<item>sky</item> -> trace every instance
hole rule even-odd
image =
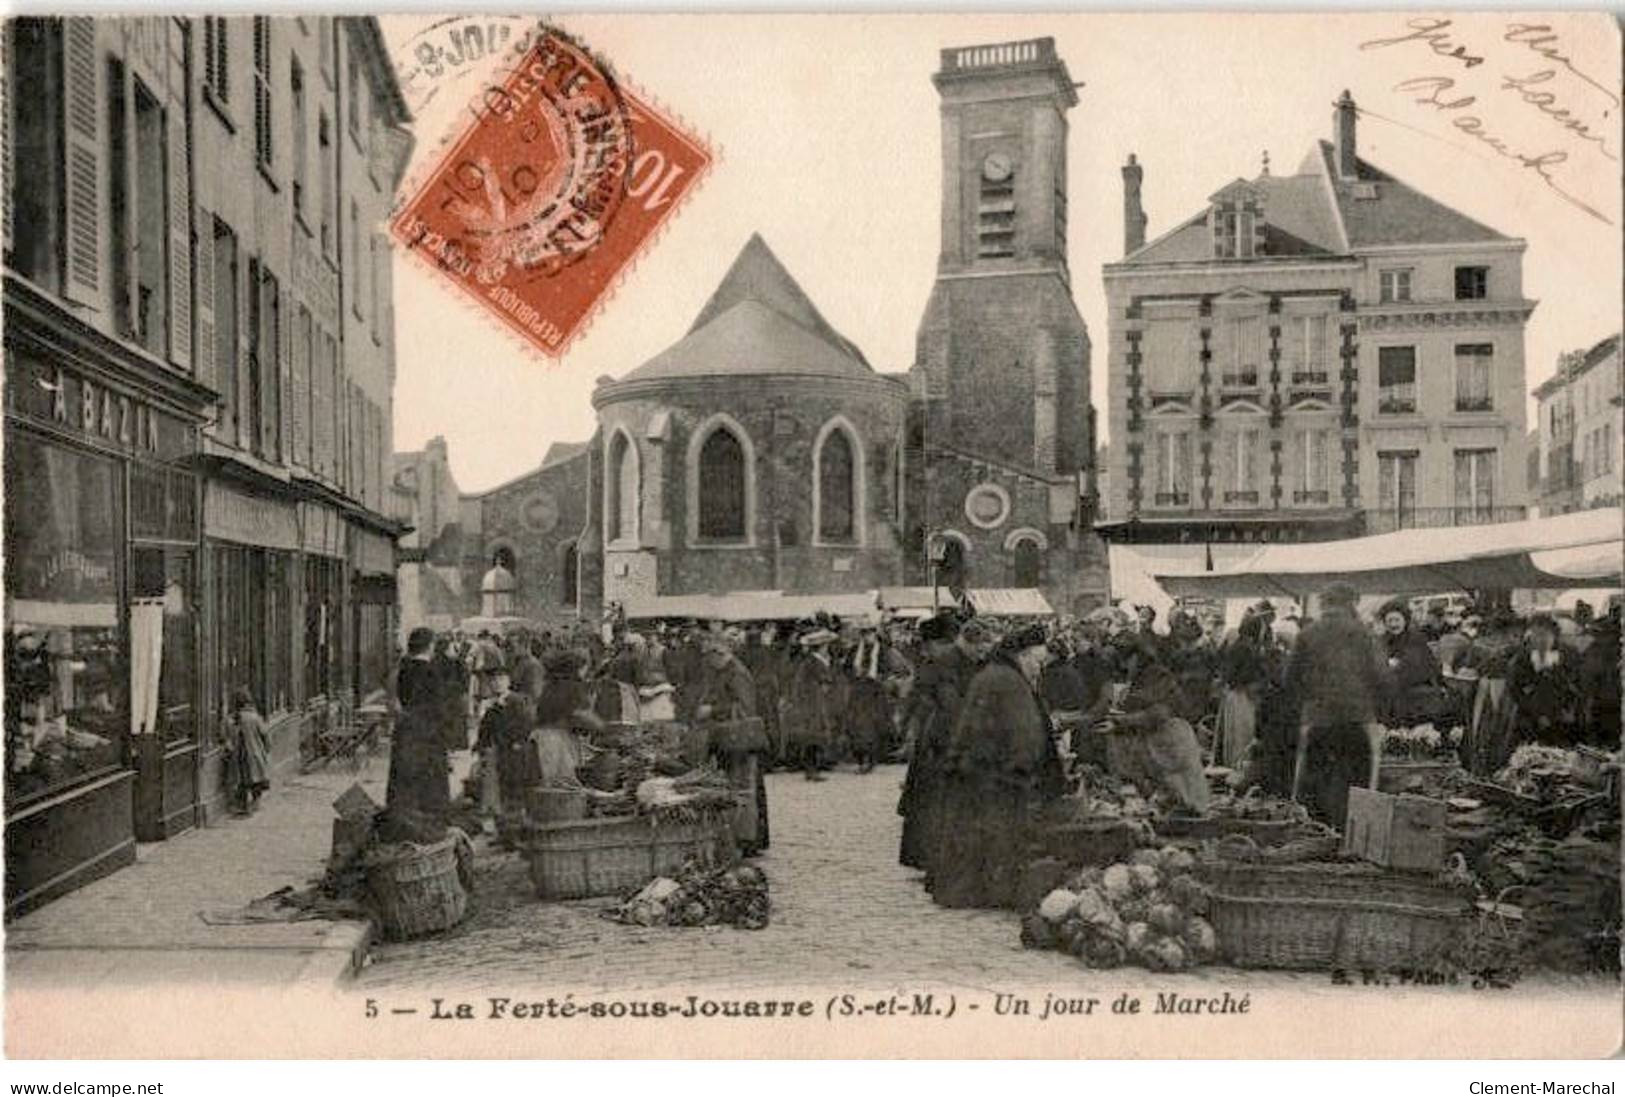
[[[1620,32],[1610,15],[1448,14],[1449,26],[1421,26],[1414,14],[1210,15],[586,15],[557,22],[715,148],[718,162],[562,359],[548,359],[477,311],[418,263],[395,257],[397,348],[394,448],[404,452],[444,435],[454,476],[465,493],[483,491],[534,469],[552,442],[585,440],[595,428],[589,396],[598,377],[624,374],[681,338],[750,234],[759,232],[827,318],[883,372],[907,371],[938,258],[941,180],[938,100],[930,78],[943,47],[1051,36],[1079,87],[1079,105],[1069,113],[1069,254],[1074,296],[1095,341],[1094,402],[1104,407],[1106,322],[1100,267],[1121,257],[1121,166],[1132,151],[1142,164],[1151,238],[1202,210],[1209,195],[1234,177],[1255,177],[1267,150],[1274,174],[1292,173],[1314,141],[1331,137],[1334,99],[1347,87],[1361,107],[1361,158],[1500,232],[1525,239],[1524,297],[1540,301],[1526,329],[1527,385],[1549,378],[1559,352],[1588,346],[1621,327]],[[484,75],[474,66],[407,83],[418,138],[411,174],[429,170],[468,115],[459,111]],[[383,30],[403,73],[430,17],[387,16]],[[1517,30],[1518,23],[1549,25],[1550,33]]]

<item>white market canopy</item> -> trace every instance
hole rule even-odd
[[[973,588],[965,591],[966,599],[978,614],[988,616],[1054,616],[1054,610],[1039,590],[1030,588]],[[937,587],[934,594],[931,586],[907,587],[881,587],[878,594],[881,607],[901,618],[918,618],[931,616],[935,610],[953,608],[959,603],[947,587]]]
[[[1622,512],[1615,507],[1510,523],[1431,529],[1410,529],[1361,538],[1303,544],[1264,546],[1244,561],[1213,571],[1159,571],[1153,578],[1173,597],[1254,598],[1274,596],[1305,597],[1338,582],[1350,583],[1360,594],[1418,594],[1487,588],[1528,589],[1564,589],[1580,586],[1618,586],[1621,580]]]
[[[779,590],[730,592],[726,594],[659,595],[629,598],[622,605],[627,620],[645,620],[687,618],[734,623],[763,620],[799,620],[823,612],[845,619],[874,619],[878,617],[877,596],[874,590],[846,593],[806,594],[785,594]]]

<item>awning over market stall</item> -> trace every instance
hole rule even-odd
[[[965,591],[965,600],[976,613],[985,616],[1054,616],[1054,610],[1039,590],[1027,588],[973,588]],[[879,603],[884,610],[900,618],[913,619],[927,617],[940,610],[958,608],[960,604],[948,587],[937,587],[933,599],[933,588],[929,586],[883,587],[878,591]]]
[[[1410,529],[1369,537],[1305,544],[1265,546],[1245,561],[1212,571],[1160,571],[1153,577],[1172,597],[1305,597],[1338,582],[1350,583],[1361,594],[1416,594],[1488,588],[1525,589],[1566,589],[1584,582],[1614,586],[1621,581],[1622,517],[1617,507],[1510,523],[1430,529]]]
[[[788,594],[778,591],[744,591],[722,594],[658,595],[627,599],[622,605],[627,620],[681,619],[687,618],[728,622],[797,620],[825,612],[843,619],[865,620],[878,618],[876,591],[815,594]]]

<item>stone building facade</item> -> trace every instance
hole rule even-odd
[[[943,51],[935,82],[943,104],[942,242],[937,274],[908,373],[878,373],[853,343],[835,330],[759,236],[748,241],[684,337],[620,379],[602,378],[592,398],[599,426],[593,438],[503,489],[463,500],[463,589],[473,591],[491,562],[513,556],[522,616],[554,617],[568,604],[585,617],[647,596],[753,590],[817,593],[927,584],[1037,588],[1063,613],[1087,608],[1105,599],[1104,552],[1089,530],[1094,421],[1089,402],[1089,337],[1071,295],[1066,249],[1066,113],[1078,99],[1051,39]],[[522,520],[525,505],[561,513],[545,530]]]
[[[1294,174],[1235,179],[1212,194],[1208,207],[1147,244],[1139,192],[1144,169],[1132,156],[1125,168],[1125,257],[1103,270],[1110,320],[1108,351],[1112,485],[1104,529],[1114,541],[1207,543],[1331,538],[1414,526],[1469,525],[1520,518],[1526,510],[1524,327],[1535,305],[1522,295],[1523,244],[1427,197],[1356,155],[1356,106],[1345,92],[1334,114],[1334,141],[1316,143]]]
[[[1533,452],[1538,500],[1541,514],[1548,515],[1621,504],[1621,446],[1625,444],[1625,377],[1621,364],[1620,335],[1610,335],[1584,350],[1562,355],[1553,376],[1533,390],[1538,413]]]

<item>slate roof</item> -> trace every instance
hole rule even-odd
[[[859,349],[830,325],[758,234],[753,234],[729,269],[683,339],[624,376],[624,380],[735,374],[790,374],[859,377],[875,376]]]
[[[1340,256],[1367,246],[1444,243],[1504,242],[1510,238],[1427,196],[1366,161],[1357,159],[1354,179],[1339,179],[1334,164],[1332,143],[1320,140],[1306,155],[1296,174],[1283,176],[1264,175],[1243,182],[1261,192],[1265,207],[1267,256]],[[1124,264],[1139,264],[1206,261],[1212,259],[1212,242],[1205,209],[1123,259]]]
[[[569,460],[586,451],[591,444],[590,439],[578,442],[556,442],[549,446],[543,457],[540,467],[545,468],[557,463]]]

